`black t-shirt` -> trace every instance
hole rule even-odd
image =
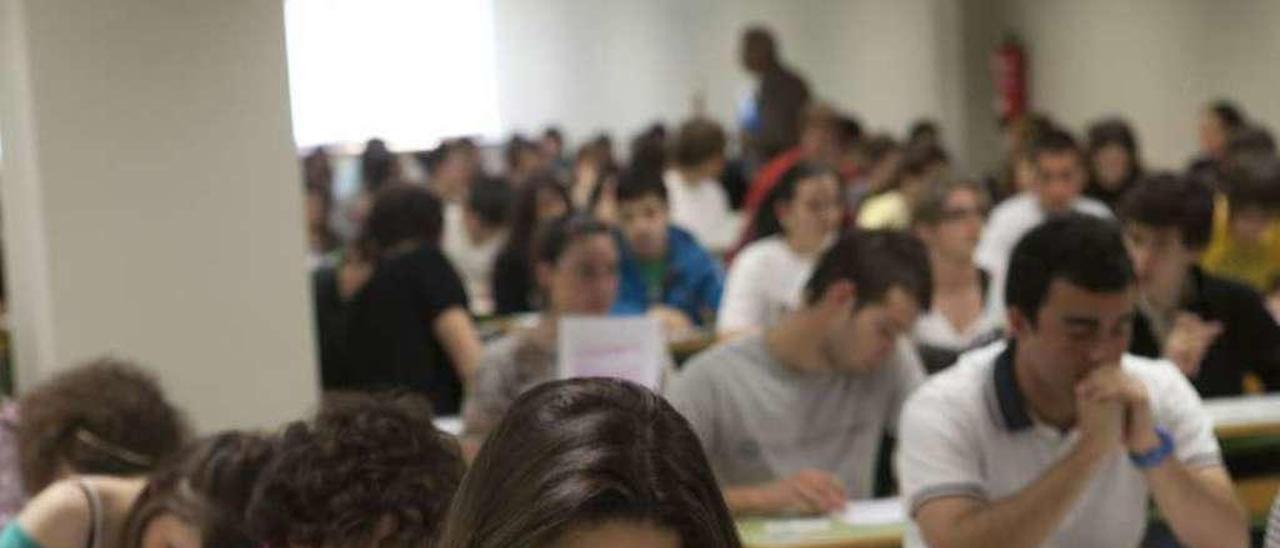
[[[334,388],[365,390],[407,389],[427,395],[438,415],[455,415],[459,413],[462,395],[462,384],[450,359],[434,333],[434,323],[440,314],[454,307],[468,310],[468,299],[461,279],[443,254],[433,246],[423,245],[409,252],[383,260],[365,285],[352,299],[347,308],[345,355],[347,362]]]
[[[1241,395],[1244,374],[1251,371],[1258,376],[1268,391],[1280,391],[1280,327],[1266,309],[1261,296],[1251,288],[1233,281],[1206,274],[1195,266],[1191,272],[1193,289],[1191,296],[1182,308],[1207,321],[1220,321],[1224,329],[1206,352],[1196,377],[1190,379],[1203,398]],[[1136,314],[1130,349],[1130,353],[1150,357],[1158,357],[1163,354],[1145,315]]]

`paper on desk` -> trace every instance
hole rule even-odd
[[[630,316],[626,317],[567,317],[560,320],[558,378],[595,377],[621,378],[657,391],[667,358],[661,328],[657,320],[647,316]]]
[[[837,519],[852,526],[876,526],[900,524],[906,522],[906,516],[900,498],[891,498],[855,501],[849,502],[843,511],[838,513]]]

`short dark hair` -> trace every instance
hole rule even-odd
[[[890,136],[886,134],[875,134],[861,141],[859,146],[862,153],[866,158],[870,164],[877,164],[890,154],[901,149],[900,145]]]
[[[1034,134],[1030,145],[1030,158],[1034,161],[1044,154],[1058,154],[1072,152],[1079,156],[1081,151],[1075,138],[1066,130],[1056,127],[1049,127]]]
[[[932,142],[936,143],[940,133],[940,129],[935,121],[926,118],[922,118],[913,122],[909,128],[907,141],[913,144],[923,142]]]
[[[822,176],[836,177],[835,172],[828,166],[814,162],[799,162],[782,175],[777,185],[767,194],[755,213],[752,223],[752,241],[782,233],[783,228],[775,210],[777,205],[784,202],[789,202],[794,199],[800,181]]]
[[[1180,235],[1183,245],[1190,249],[1201,250],[1208,246],[1213,230],[1214,192],[1205,182],[1167,172],[1144,176],[1123,198],[1116,213],[1123,222],[1135,223],[1158,229],[1176,228]]]
[[[681,546],[705,548],[738,548],[742,543],[700,442],[687,421],[663,398],[642,387],[621,380],[594,378],[548,382],[520,396],[479,452],[452,505],[440,548],[504,548],[510,546],[545,546],[576,527],[614,520],[638,521],[669,529],[679,536]]]
[[[64,466],[74,474],[128,476],[145,475],[181,448],[190,433],[184,414],[169,402],[156,379],[133,363],[113,358],[100,358],[70,370],[60,373],[26,393],[18,400],[19,418],[16,433],[18,458],[24,487],[29,494],[38,493],[57,479],[59,468]]]
[[[490,226],[505,226],[512,210],[514,199],[514,192],[508,182],[503,179],[494,177],[482,177],[474,182],[469,189],[467,200],[467,207],[484,223]]]
[[[173,515],[194,526],[200,533],[203,546],[231,548],[255,548],[262,545],[250,534],[244,510],[250,501],[257,479],[273,458],[276,446],[273,440],[267,436],[236,432],[224,432],[199,441],[189,447],[153,475],[130,509],[124,524],[125,548],[140,548],[147,528],[151,522],[163,515]]]
[[[1097,121],[1087,129],[1087,154],[1091,156],[1106,146],[1113,145],[1120,146],[1128,155],[1135,170],[1140,168],[1140,162],[1138,142],[1135,134],[1130,125],[1123,118],[1113,117]]]
[[[1235,129],[1244,125],[1247,119],[1242,109],[1234,102],[1228,99],[1217,99],[1209,105],[1208,110],[1229,130]]]
[[[856,306],[861,307],[869,304],[882,302],[892,288],[901,288],[913,297],[921,310],[930,308],[932,300],[932,278],[926,248],[920,240],[904,232],[884,230],[863,231],[855,230],[845,234],[819,258],[805,286],[805,299],[810,305],[818,302],[831,285],[842,280],[852,282],[857,290]]]
[[[359,239],[359,247],[366,260],[376,262],[386,250],[408,241],[418,241],[431,244],[438,244],[443,230],[443,211],[441,201],[424,187],[406,184],[395,184],[384,188],[375,195],[373,204],[361,228]]]
[[[684,167],[695,167],[715,158],[724,156],[727,139],[724,131],[719,124],[710,119],[698,117],[689,120],[682,124],[676,133],[672,147],[672,159],[677,166]]]
[[[612,233],[609,226],[587,214],[581,213],[572,213],[556,219],[541,228],[538,235],[534,258],[534,264],[553,264],[557,262],[573,242],[595,235],[608,235]]]
[[[562,145],[564,142],[563,132],[556,126],[548,126],[543,133],[543,138],[553,140]]]
[[[902,176],[920,177],[927,173],[930,168],[938,164],[943,164],[949,162],[949,156],[943,147],[935,142],[919,142],[907,146],[903,154],[900,170]]]
[[[1253,155],[1231,163],[1226,169],[1223,175],[1223,185],[1231,211],[1246,209],[1259,209],[1270,212],[1280,211],[1280,160],[1273,156]]]
[[[978,198],[979,206],[985,211],[989,204],[989,200],[985,188],[980,184],[974,181],[966,179],[959,180],[945,180],[935,185],[928,185],[916,200],[912,210],[911,218],[914,225],[935,226],[944,220],[947,202],[951,195],[957,191],[966,190],[973,192]]]
[[[395,154],[391,152],[384,141],[377,138],[368,140],[360,158],[360,163],[362,187],[366,192],[375,193],[384,187],[397,181],[400,175],[398,159]]]
[[[659,198],[663,203],[668,203],[668,195],[665,183],[660,174],[646,169],[639,170],[629,170],[620,175],[616,189],[615,197],[618,204],[635,201],[651,196]]]
[[[276,458],[262,474],[247,510],[248,520],[256,538],[270,546],[362,546],[381,536],[380,546],[430,546],[439,533],[446,510],[465,470],[457,441],[434,427],[430,404],[420,396],[405,394],[330,394],[313,421],[293,423],[282,433]]]
[[[854,148],[862,141],[864,133],[862,126],[858,119],[851,115],[839,115],[836,124],[836,140],[842,150]]]
[[[1052,281],[1060,279],[1092,292],[1119,292],[1129,287],[1134,281],[1134,273],[1121,231],[1116,223],[1076,212],[1054,217],[1031,230],[1015,246],[1009,262],[1005,292],[1006,306],[1019,310],[1034,325],[1039,310],[1047,297]]]
[[[505,161],[508,169],[513,169],[518,166],[522,154],[529,151],[536,152],[538,150],[535,144],[527,139],[523,134],[515,134],[510,137],[505,147],[504,152]]]

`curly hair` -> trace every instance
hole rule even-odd
[[[248,510],[249,526],[259,540],[273,546],[362,546],[401,547],[429,545],[436,537],[445,513],[465,470],[457,442],[433,426],[430,406],[422,397],[405,394],[363,395],[339,394],[329,396],[311,424],[295,423],[287,427],[280,440],[277,457],[260,478]]]
[[[112,358],[101,358],[59,374],[20,397],[18,404],[19,418],[16,433],[22,480],[28,494],[38,493],[58,479],[60,469],[65,467],[75,473],[126,476],[146,475],[159,463],[177,452],[187,439],[189,431],[184,415],[166,399],[156,379],[132,363]]]
[[[149,524],[163,515],[174,516],[199,530],[203,545],[224,548],[255,548],[261,545],[250,536],[245,519],[245,510],[257,479],[270,462],[275,452],[275,444],[269,436],[237,432],[225,432],[204,439],[190,446],[156,472],[132,506],[125,522],[123,547],[141,548]]]

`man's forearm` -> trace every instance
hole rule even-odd
[[[1101,462],[1109,455],[1113,455],[1114,446],[1099,447],[1082,443],[1066,457],[1051,468],[1036,481],[1016,494],[975,509],[959,517],[953,525],[936,538],[928,538],[931,545],[948,548],[1000,546],[1009,547],[1033,547],[1041,545],[1057,527],[1088,485]]]
[[[1247,523],[1244,511],[1236,498],[1226,472],[1220,468],[1193,470],[1173,458],[1168,458],[1161,464],[1146,471],[1146,479],[1158,507],[1180,541],[1191,547],[1226,546],[1239,547],[1248,545]]]

